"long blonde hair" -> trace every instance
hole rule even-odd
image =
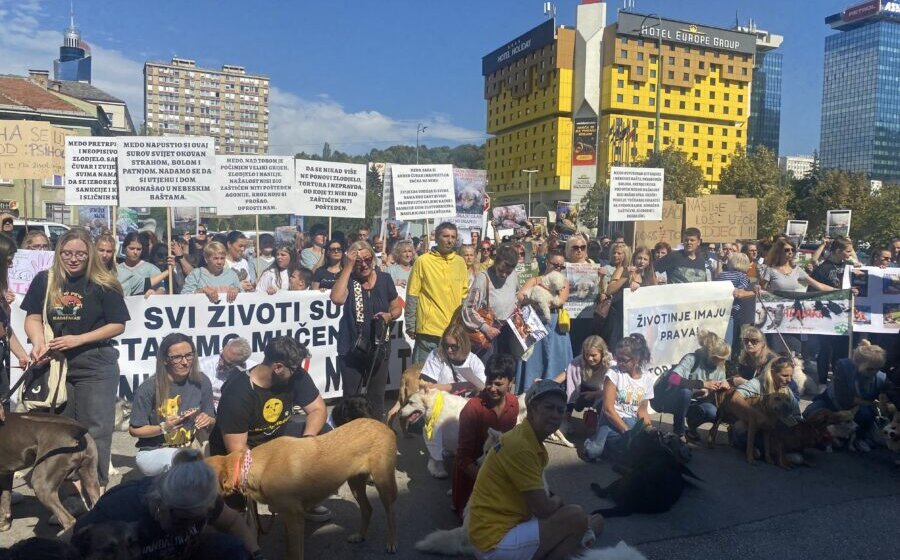
[[[582,360],[582,370],[587,373],[582,375],[582,379],[592,377],[597,374],[604,374],[610,367],[612,357],[605,341],[601,336],[595,335],[591,335],[586,338],[583,343],[581,356]],[[595,350],[601,353],[602,358],[599,364],[594,368],[587,367],[584,355],[589,350]]]
[[[75,240],[83,242],[87,248],[88,257],[85,269],[85,275],[89,281],[105,290],[111,290],[123,295],[123,290],[115,273],[109,270],[103,265],[94,245],[88,230],[81,228],[73,228],[58,238],[55,250],[54,262],[51,268],[52,274],[52,281],[48,293],[48,302],[55,302],[61,299],[67,277],[67,273],[63,265],[61,254],[65,245],[69,242]]]
[[[778,391],[774,386],[773,371],[777,372],[787,368],[795,369],[794,362],[791,357],[781,356],[771,361],[765,366],[762,382],[762,394],[765,395],[779,392],[792,395],[790,388],[787,384]]]

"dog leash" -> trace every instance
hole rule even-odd
[[[774,319],[774,311],[767,307],[765,303],[762,299],[760,293],[755,293],[756,299],[762,307],[766,316],[766,320],[770,320],[770,317]],[[778,336],[785,350],[793,354],[793,352],[787,344],[778,326],[774,327],[775,332]]]

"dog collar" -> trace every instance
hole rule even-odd
[[[248,448],[243,454],[238,456],[235,463],[234,473],[234,478],[232,484],[233,489],[243,494],[246,492],[249,481],[249,474],[252,463],[252,456],[251,452]]]

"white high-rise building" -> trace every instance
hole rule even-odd
[[[808,175],[812,170],[814,159],[812,156],[780,156],[778,162],[781,169],[790,173],[795,179],[799,179]]]

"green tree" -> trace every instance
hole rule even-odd
[[[804,192],[805,198],[798,203],[800,214],[799,218],[808,220],[810,236],[823,234],[827,211],[835,209],[849,209],[853,211],[852,232],[857,231],[856,226],[861,225],[874,201],[869,182],[863,174],[834,169],[824,169],[811,174],[809,182],[803,184],[809,190]]]
[[[674,200],[679,203],[683,203],[686,197],[694,197],[699,195],[704,184],[703,172],[701,168],[692,163],[684,152],[678,150],[671,145],[661,152],[652,154],[638,162],[637,166],[648,168],[661,168],[665,169],[664,194],[664,200]]]
[[[756,198],[758,202],[758,218],[757,227],[759,235],[769,235],[783,230],[788,219],[792,218],[789,206],[792,196],[790,177],[778,167],[776,155],[765,147],[759,147],[748,152],[742,150],[735,152],[729,164],[721,173],[718,189],[719,194],[732,194],[742,198]]]
[[[900,185],[883,185],[880,190],[870,196],[865,212],[862,216],[858,216],[855,209],[851,225],[851,237],[855,240],[864,240],[872,244],[873,249],[889,246],[890,240],[900,232]]]
[[[587,228],[594,228],[598,227],[599,213],[608,195],[608,191],[603,182],[597,182],[592,187],[584,196],[578,204],[579,210],[579,222]]]

